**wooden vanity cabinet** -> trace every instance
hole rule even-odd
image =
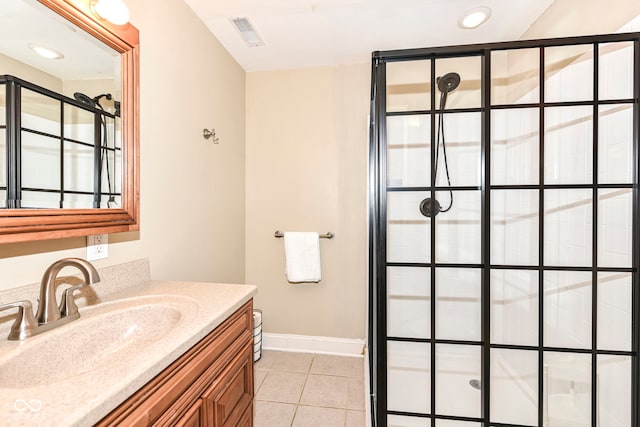
[[[98,423],[98,427],[117,426],[237,427],[251,427],[253,423],[253,369],[252,300],[239,309],[213,331]]]

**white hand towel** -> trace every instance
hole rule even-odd
[[[292,283],[317,282],[321,281],[321,270],[320,255],[319,234],[315,232],[284,232],[284,240],[286,264],[286,270],[287,280]]]

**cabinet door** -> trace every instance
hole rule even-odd
[[[203,406],[202,401],[200,398],[189,410],[181,420],[176,423],[175,427],[200,427],[204,426],[203,419],[204,416],[203,411]]]
[[[251,342],[249,343],[232,362],[219,377],[203,395],[205,407],[205,414],[208,426],[223,427],[234,427],[242,425],[241,421],[245,421],[244,417],[246,410],[251,410],[253,395],[253,355]]]
[[[238,427],[253,427],[253,405],[251,405],[247,408],[246,408],[244,413],[241,419],[238,424]]]

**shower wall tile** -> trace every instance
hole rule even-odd
[[[539,199],[538,190],[492,190],[491,195],[491,263],[507,265],[538,265],[539,237],[538,227],[539,221],[538,207]]]
[[[529,345],[538,345],[538,272],[526,270],[491,270],[491,342],[500,344]]]
[[[429,243],[430,235],[430,230],[429,225],[426,221],[422,224],[405,224],[407,225],[389,223],[387,227],[387,257],[388,261],[403,262],[428,262],[430,259],[430,247]]]
[[[470,380],[481,379],[481,346],[437,344],[436,349],[436,410],[438,414],[474,417],[479,417],[481,413],[481,392],[470,385]]]
[[[593,108],[589,106],[573,106],[569,107],[554,107],[545,109],[545,113],[544,180],[545,184],[589,184],[593,182]]]
[[[539,55],[540,57],[539,49],[514,49],[516,50],[493,51],[491,55],[491,68],[492,80],[491,101],[493,105],[502,104],[531,103],[537,103],[539,100]]]
[[[429,344],[425,343],[395,342],[390,340],[387,345],[387,387],[388,395],[387,406],[389,410],[422,413],[428,413],[430,409],[431,390],[430,383],[431,374],[430,363],[431,357]]]
[[[436,218],[436,262],[451,263],[480,263],[481,257],[481,191],[453,191],[454,203],[451,211],[438,214]],[[450,198],[449,192],[436,192],[437,199],[447,208]]]
[[[598,380],[598,410],[600,425],[614,427],[624,427],[632,425],[631,415],[632,413],[632,382],[631,357],[622,356],[600,355],[597,358]]]
[[[404,146],[406,147],[389,149],[387,160],[387,184],[391,187],[395,187],[428,186],[430,182],[430,177],[429,173],[430,167],[429,147],[411,146]]]
[[[632,238],[633,234],[632,209],[632,189],[617,189],[615,190],[599,190],[598,195],[598,265],[602,267],[632,267]]]
[[[538,184],[539,180],[539,110],[534,108],[528,109],[508,109],[492,111],[491,172],[491,185],[498,185],[508,184],[513,185],[523,185]]]
[[[60,151],[59,146],[55,140],[41,135],[21,131],[21,151],[22,163],[28,167],[22,169],[22,184],[26,187],[42,188],[55,190],[60,188],[61,171],[60,160]]]
[[[508,424],[537,425],[538,409],[538,351],[532,351],[492,349],[491,354],[490,409],[491,421]]]
[[[480,186],[481,180],[481,121],[482,117],[480,113],[453,113],[443,115],[446,149],[451,185],[456,186]],[[448,186],[444,161],[444,148],[441,143],[438,166],[438,175],[436,183],[439,186]]]
[[[478,268],[473,269],[439,268],[436,272],[436,338],[441,339],[468,340],[479,341],[481,337],[481,276],[482,270]]]
[[[388,185],[394,187],[419,186],[430,186],[430,158],[431,154],[430,135],[430,117],[426,115],[412,115],[410,116],[393,116],[387,118],[387,173]]]
[[[607,272],[598,274],[598,339],[598,349],[631,351],[632,318],[632,282],[630,273],[619,273]]]
[[[431,98],[430,93],[430,60],[419,60],[417,61],[409,61],[389,62],[386,66],[386,73],[387,85],[386,89],[387,97],[387,111],[426,110],[430,108],[430,102]]]
[[[547,398],[543,403],[545,413],[548,413],[548,427],[565,427],[569,425],[573,427],[591,427],[591,354],[585,354],[544,352],[544,365],[545,371],[543,375],[548,391]]]
[[[583,266],[590,267],[592,260],[592,189],[574,189],[564,190],[544,190],[545,211],[544,224],[544,264],[551,266]]]
[[[593,99],[593,82],[594,78],[593,61],[593,45],[575,45],[551,47],[544,48],[545,60],[545,101],[549,102],[574,101],[585,101]]]
[[[59,117],[60,113],[60,101],[26,88],[22,88],[19,93],[20,100],[23,107],[20,116],[22,128],[28,128],[60,137],[60,125],[59,121],[42,118],[45,111],[48,117]],[[78,118],[76,123],[81,123],[84,115],[85,123],[94,120],[91,113],[78,107],[66,107],[67,112],[71,110],[75,112],[74,118]],[[89,140],[93,143],[93,137]],[[5,88],[4,83],[1,87]]]
[[[387,261],[406,262],[428,262],[430,258],[430,219],[422,216],[419,210],[420,203],[424,198],[428,197],[428,193],[408,192],[389,192],[387,196]]]
[[[545,346],[591,349],[592,328],[591,310],[592,294],[591,272],[562,271],[544,271],[544,342]]]
[[[431,311],[430,284],[430,269],[426,268],[404,267],[387,267],[387,335],[394,337],[429,338],[431,321],[430,315]]]
[[[614,105],[603,105],[599,107],[598,140],[598,177],[599,183],[632,183],[633,165],[633,112],[632,105],[626,104]]]
[[[608,43],[599,45],[599,99],[603,100],[633,98],[633,42],[619,42],[617,43]]]

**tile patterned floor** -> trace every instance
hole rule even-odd
[[[315,354],[285,352],[265,350],[260,361],[254,365],[255,398],[254,427],[365,427],[365,405],[363,371],[363,358],[345,357]]]

